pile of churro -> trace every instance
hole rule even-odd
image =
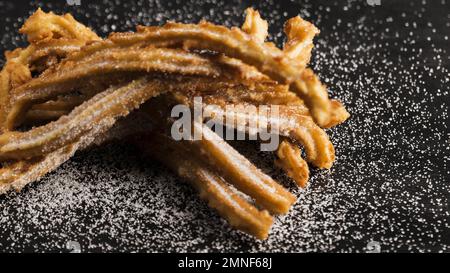
[[[306,187],[309,176],[308,163],[317,168],[330,168],[335,160],[334,147],[324,129],[343,123],[350,116],[342,103],[329,98],[327,89],[308,66],[313,46],[313,38],[320,32],[314,25],[297,16],[287,21],[284,28],[286,40],[282,49],[267,41],[268,24],[257,11],[248,8],[243,26],[229,28],[204,21],[194,24],[168,22],[162,26],[138,26],[136,32],[114,33],[103,39],[68,14],[61,16],[37,10],[24,24],[19,32],[27,36],[29,46],[5,52],[6,62],[0,74],[0,194],[12,189],[20,190],[30,182],[36,181],[68,160],[78,151],[113,140],[132,143],[148,156],[163,163],[196,188],[203,199],[234,227],[259,239],[267,238],[275,215],[287,213],[296,200],[294,195],[255,166],[208,126],[205,119],[192,119],[192,130],[202,135],[200,140],[175,140],[169,133],[174,122],[171,111],[174,105],[194,106],[194,98],[199,97],[212,116],[225,120],[240,117],[244,134],[251,134],[250,119],[268,127],[276,125],[281,141],[276,151],[275,165],[282,169],[299,187]],[[229,105],[277,106],[278,116],[274,118],[263,113],[251,115]]]

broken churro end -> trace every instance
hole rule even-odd
[[[246,11],[246,16],[245,21],[241,28],[243,31],[250,35],[257,41],[260,43],[264,42],[268,34],[268,25],[267,21],[263,20],[260,15],[258,11],[257,11],[252,8],[248,8]]]
[[[309,168],[305,160],[302,158],[300,149],[293,144],[285,140],[279,145],[277,152],[278,159],[275,160],[275,164],[280,168],[284,170],[288,176],[294,180],[299,187],[305,188],[307,184],[309,177]]]

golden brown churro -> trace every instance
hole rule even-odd
[[[260,170],[232,147],[218,135],[202,122],[194,120],[192,123],[192,133],[190,137],[198,136],[199,140],[182,140],[185,146],[203,156],[217,171],[220,175],[239,190],[255,199],[256,203],[273,213],[278,214],[283,214],[287,212],[296,199],[293,195]],[[164,132],[170,132],[172,123],[170,116],[170,108],[160,107],[168,102],[169,98],[160,98],[160,100],[154,103],[144,110],[160,122],[155,126]]]
[[[20,32],[26,35],[30,44],[26,49],[18,48],[11,52],[5,52],[6,62],[0,74],[0,131],[3,130],[3,123],[6,118],[10,97],[10,90],[26,82],[31,79],[31,72],[36,70],[40,72],[56,62],[56,59],[63,58],[71,52],[78,51],[83,46],[90,41],[101,40],[93,31],[78,22],[69,14],[63,16],[59,16],[52,13],[45,13],[39,8],[34,14],[27,19]]]
[[[229,104],[233,104],[246,103],[254,105],[270,105],[293,106],[290,109],[301,115],[310,115],[308,110],[301,99],[291,92],[284,86],[269,82],[244,83],[240,83],[224,79],[194,78],[184,77],[185,79],[180,82],[172,82],[172,84],[178,84],[179,88],[172,88],[172,90],[182,90],[171,92],[178,102],[188,105],[192,105],[193,97],[201,97],[204,103],[208,105],[217,105],[224,107]],[[70,97],[46,102],[46,103],[34,105],[27,114],[28,118],[38,122],[40,117],[44,118],[49,117],[58,118],[58,113],[64,113],[63,110],[68,112],[83,101],[83,98],[79,96],[68,96]],[[345,121],[350,115],[340,101],[335,100],[331,100],[332,110],[332,116],[328,125],[324,128],[331,128]]]
[[[12,129],[23,113],[28,106],[34,103],[42,102],[73,90],[85,83],[80,79],[93,77],[100,73],[102,75],[122,71],[126,72],[135,71],[169,73],[192,75],[217,76],[220,74],[220,67],[212,63],[208,60],[198,55],[174,49],[163,49],[147,48],[136,50],[112,50],[79,63],[66,62],[54,69],[48,70],[42,74],[39,78],[34,79],[13,90],[11,101],[11,109],[5,123],[5,128]]]
[[[303,83],[303,80],[309,79],[309,73],[303,74],[304,67],[297,61],[291,58],[281,50],[263,43],[259,43],[237,28],[230,29],[202,21],[199,25],[173,23],[169,23],[160,28],[148,27],[138,27],[138,32],[134,34],[121,33],[110,36],[109,39],[120,45],[127,45],[139,42],[151,44],[154,43],[175,44],[182,43],[183,48],[207,49],[223,53],[230,57],[242,60],[245,63],[256,67],[262,72],[275,80],[283,83],[290,84],[290,89],[301,97],[307,105],[316,121],[320,125],[329,123],[329,116],[331,112],[331,108],[327,93],[325,88],[310,88],[313,86]]]
[[[326,89],[322,88],[316,88],[310,89],[310,85],[301,83],[307,75],[302,75],[306,61],[299,62],[300,55],[297,49],[293,50],[295,44],[310,43],[310,36],[292,27],[286,29],[295,29],[289,32],[290,42],[286,53],[270,43],[263,43],[260,38],[251,38],[265,36],[246,33],[237,27],[231,29],[206,22],[201,22],[197,24],[184,24],[171,22],[161,27],[147,27],[139,26],[136,33],[113,33],[107,40],[91,44],[85,47],[80,51],[70,55],[67,60],[75,62],[103,50],[114,48],[151,45],[162,47],[181,45],[184,49],[205,49],[215,51],[240,60],[249,65],[254,66],[262,72],[277,81],[290,85],[291,90],[298,94],[305,102],[319,125],[327,124],[331,113],[331,108]],[[314,27],[309,29],[304,32],[315,31]],[[249,11],[249,17],[253,12]],[[294,55],[294,59],[289,55]]]
[[[36,127],[26,132],[6,132],[0,136],[0,159],[4,160],[15,159],[24,159],[29,158],[50,152],[63,146],[72,141],[94,126],[96,122],[107,117],[116,119],[127,114],[152,97],[184,86],[175,84],[170,84],[170,79],[148,79],[144,77],[126,85],[112,88],[100,93],[87,101],[75,109],[68,116],[63,116],[56,121],[40,127]],[[190,88],[195,88],[190,82]]]
[[[115,120],[111,119],[105,119],[97,123],[95,128],[90,131],[79,138],[78,140],[50,153],[27,160],[10,163],[0,169],[0,194],[4,193],[11,189],[19,191],[26,185],[32,182],[37,181],[46,174],[54,170],[73,156],[75,152],[88,146],[95,141],[96,136],[101,135],[114,124]]]
[[[299,113],[297,106],[277,106],[278,113],[278,117],[273,117],[269,114],[264,112],[250,113],[245,110],[245,105],[242,107],[221,107],[210,105],[205,110],[207,116],[210,116],[218,122],[223,122],[225,126],[228,123],[234,124],[234,121],[239,120],[245,122],[244,128],[248,130],[253,129],[251,124],[257,125],[257,128],[268,128],[276,126],[278,134],[292,139],[301,143],[305,147],[308,161],[318,168],[330,168],[335,159],[334,148],[324,130],[317,126],[309,116],[304,114],[301,108]]]
[[[202,153],[215,165],[220,167],[221,174],[241,191],[255,198],[256,202],[273,213],[279,214],[283,214],[287,213],[290,207],[296,200],[294,196],[247,160],[247,159],[235,150],[221,138],[205,125],[200,123],[194,122],[193,126],[194,130],[201,130],[202,136],[202,140],[192,142],[198,146]]]

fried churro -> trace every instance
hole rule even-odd
[[[11,109],[5,123],[5,128],[12,129],[29,105],[45,101],[78,88],[85,83],[80,79],[87,78],[92,78],[100,73],[102,75],[122,71],[126,72],[135,71],[167,73],[190,75],[218,76],[220,73],[220,67],[204,58],[195,54],[185,52],[180,50],[147,48],[148,49],[124,50],[112,50],[77,63],[65,62],[53,69],[49,69],[38,78],[31,80],[12,91],[12,97],[10,100]]]

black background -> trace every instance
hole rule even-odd
[[[194,192],[159,164],[142,160],[135,149],[119,143],[80,153],[61,168],[18,194],[12,193],[0,198],[0,251],[67,251],[66,241],[78,241],[83,251],[191,251],[196,252],[213,251],[292,252],[315,251],[367,251],[368,243],[374,241],[382,251],[450,251],[449,153],[450,133],[448,128],[449,86],[450,4],[448,0],[408,1],[380,0],[380,5],[371,6],[365,1],[81,1],[79,6],[70,6],[64,0],[53,1],[0,1],[1,50],[6,50],[26,44],[17,30],[29,14],[39,6],[57,13],[68,12],[103,36],[112,31],[130,31],[137,24],[162,24],[168,20],[196,22],[202,18],[230,26],[242,24],[245,7],[254,6],[269,20],[271,37],[279,46],[283,43],[282,26],[286,19],[298,14],[316,24],[322,32],[316,41],[312,66],[330,88],[330,93],[344,102],[353,116],[348,122],[329,131],[337,150],[337,162],[331,171],[312,170],[311,186],[305,191],[294,190],[300,199],[289,215],[278,220],[268,242],[259,242],[231,229],[196,197]],[[264,168],[271,164],[272,156],[238,146]],[[269,173],[289,186],[289,181],[277,171],[270,169]],[[176,215],[184,215],[177,223]],[[176,213],[169,216],[160,212]],[[139,204],[141,209],[129,205]]]

